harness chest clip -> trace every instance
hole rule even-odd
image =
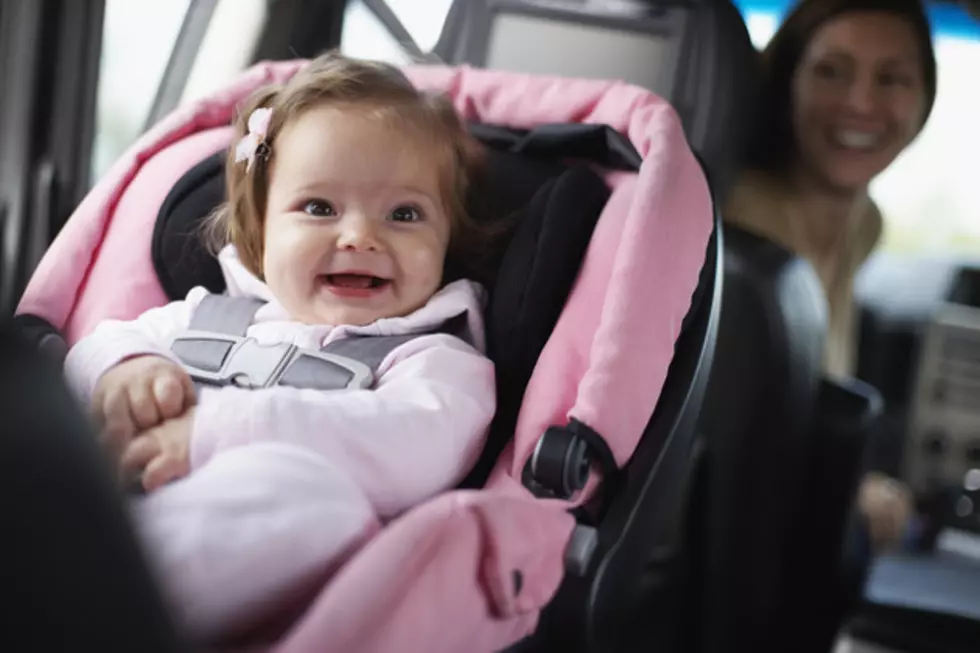
[[[185,369],[195,382],[215,386],[235,386],[247,389],[258,389],[281,385],[325,390],[370,388],[374,381],[374,374],[368,366],[357,360],[325,352],[300,348],[290,344],[278,344],[264,345],[251,338],[194,330],[189,330],[172,339],[170,348],[181,361]]]

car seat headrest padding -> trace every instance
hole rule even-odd
[[[471,210],[477,220],[499,220],[508,218],[528,203],[544,182],[566,171],[562,159],[581,158],[611,168],[636,170],[640,162],[639,155],[624,136],[605,125],[543,125],[531,130],[518,130],[482,124],[470,124],[471,134],[488,146],[485,172],[472,194]],[[203,222],[224,200],[224,150],[195,164],[175,185],[161,206],[152,236],[151,253],[153,265],[164,291],[171,300],[183,298],[194,286],[202,285],[214,292],[224,291],[225,283],[217,262],[205,247],[201,232]],[[450,265],[446,276],[456,276],[462,273]]]
[[[217,261],[205,247],[201,231],[204,219],[224,201],[225,186],[224,169],[225,152],[221,151],[195,164],[175,185],[163,202],[154,227],[151,244],[151,255],[154,268],[164,291],[171,300],[182,299],[194,286],[202,285],[212,292],[219,293],[225,289],[225,282]]]

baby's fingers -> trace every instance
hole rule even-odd
[[[161,444],[154,438],[144,435],[133,440],[126,448],[121,457],[119,465],[119,472],[121,479],[124,483],[140,475],[150,462],[161,454]]]
[[[179,371],[169,371],[160,374],[153,380],[152,391],[155,398],[156,406],[163,420],[172,419],[180,416],[186,408],[194,394],[193,384],[187,376],[186,384],[183,378],[187,375]]]
[[[157,402],[154,397],[154,379],[145,377],[136,379],[126,385],[128,391],[130,411],[133,417],[136,427],[140,432],[158,425],[162,420],[160,412],[157,407]]]
[[[96,405],[94,411],[97,422],[102,426],[102,439],[111,452],[116,453],[120,452],[135,434],[136,429],[130,409],[128,393],[123,386],[101,397],[101,405]]]
[[[145,490],[151,492],[173,481],[186,476],[188,472],[186,464],[174,457],[163,453],[151,460],[144,470],[142,477],[142,483]]]

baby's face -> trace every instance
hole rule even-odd
[[[276,137],[265,221],[264,276],[271,291],[296,320],[312,324],[366,325],[381,318],[407,315],[425,304],[440,286],[451,225],[439,191],[439,169],[431,148],[420,137],[389,126],[374,118],[358,116],[357,109],[313,108],[285,127]]]

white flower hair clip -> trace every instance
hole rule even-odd
[[[272,113],[272,108],[257,108],[251,114],[247,122],[248,132],[237,144],[236,149],[235,162],[247,161],[246,171],[250,170],[257,156],[262,157],[268,157],[269,149],[266,139]]]

